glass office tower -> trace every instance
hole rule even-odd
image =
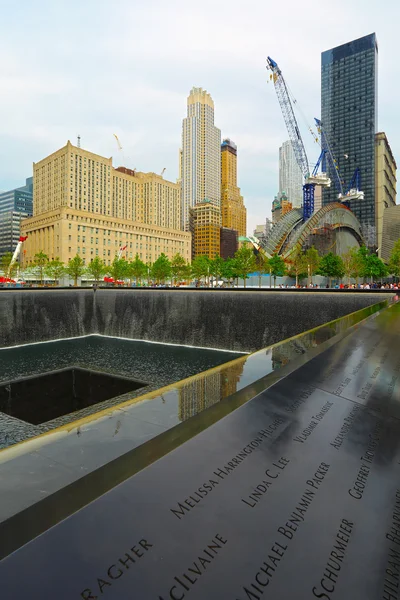
[[[377,128],[377,72],[378,50],[375,32],[374,33],[321,53],[321,110],[322,122],[335,156],[344,185],[345,191],[350,184],[355,169],[359,166],[361,173],[361,188],[365,195],[363,200],[350,201],[350,207],[360,221],[366,243],[371,248],[376,246],[375,197],[375,135]],[[331,189],[323,189],[323,205],[336,200],[338,192],[335,187],[333,173],[329,173],[332,180]]]
[[[26,180],[26,185],[10,191],[0,193],[0,257],[6,253],[14,251],[20,236],[20,222],[24,219],[33,215],[33,178],[31,177]]]

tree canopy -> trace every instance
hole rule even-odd
[[[332,285],[332,279],[339,279],[343,277],[345,273],[345,270],[342,258],[338,255],[334,255],[331,251],[320,259],[318,270],[317,273],[323,276],[329,278],[329,282],[330,288]]]
[[[107,272],[107,268],[104,262],[100,257],[96,256],[88,265],[86,271],[95,281],[97,284],[102,279]]]
[[[400,276],[400,239],[395,242],[395,243],[393,248],[391,254],[388,265],[389,272],[395,276],[398,277]]]
[[[47,254],[45,254],[42,250],[34,255],[34,260],[32,266],[37,275],[39,275],[40,282],[41,286],[43,283],[45,268],[48,262],[49,262],[49,258]]]
[[[65,267],[64,263],[60,260],[58,256],[54,260],[47,262],[44,269],[46,274],[49,278],[53,279],[55,284],[58,284],[60,279],[65,272]]]
[[[244,283],[244,287],[246,287],[246,281],[248,274],[255,271],[256,267],[256,261],[253,250],[244,246],[243,246],[238,250],[237,250],[234,257],[235,261],[235,265],[238,275],[243,279]]]
[[[310,283],[312,283],[312,279],[313,275],[317,272],[319,266],[320,260],[320,256],[316,248],[313,246],[307,250],[305,254],[306,260],[307,265],[308,275],[310,279]]]
[[[286,269],[286,265],[282,257],[276,254],[275,254],[268,260],[269,272],[273,276],[274,280],[274,287],[276,287],[276,277],[285,275]]]
[[[167,256],[163,252],[152,265],[152,276],[156,281],[160,283],[164,283],[167,278],[171,276],[171,263]]]
[[[78,278],[81,277],[85,270],[84,262],[82,258],[77,254],[76,256],[71,259],[68,263],[66,267],[66,271],[69,276],[74,280],[74,285],[76,288],[77,284]]]

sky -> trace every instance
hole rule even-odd
[[[175,181],[178,175],[178,154],[181,143],[182,120],[186,115],[186,100],[192,86],[202,87],[211,93],[215,106],[215,125],[238,145],[238,179],[248,212],[248,233],[271,216],[271,203],[278,190],[278,152],[280,144],[288,138],[275,91],[265,67],[267,55],[278,63],[304,117],[299,117],[299,123],[312,165],[320,153],[307,128],[320,113],[320,56],[322,51],[376,31],[379,46],[378,130],[386,132],[395,157],[400,160],[398,25],[400,21],[400,2],[396,0],[334,0],[327,2],[288,0],[283,2],[267,0],[199,0],[194,3],[183,0],[115,0],[108,2],[101,0],[0,0],[0,191],[19,187],[32,173],[32,164],[65,145],[68,139],[75,144],[79,133],[83,149],[112,158],[114,166],[124,165],[142,171],[160,172],[166,167],[164,178]],[[123,150],[119,150],[113,134],[118,134]]]

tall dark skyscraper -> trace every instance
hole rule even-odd
[[[375,135],[377,128],[377,82],[378,50],[375,32],[374,33],[323,52],[321,56],[321,110],[322,122],[339,167],[340,174],[345,183],[345,188],[349,186],[355,169],[359,166],[361,173],[361,188],[365,195],[363,200],[351,200],[350,207],[361,223],[366,243],[371,247],[376,246],[375,187]],[[334,185],[333,173],[329,173],[332,180],[332,188],[323,190],[323,204],[337,200],[337,192]]]

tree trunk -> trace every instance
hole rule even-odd
[[[329,287],[332,288],[332,278],[329,278]]]
[[[296,272],[296,289],[298,286],[298,275]]]
[[[244,288],[246,288],[246,277],[244,274],[243,278],[244,284]]]
[[[259,288],[261,288],[261,274],[259,274]]]
[[[276,275],[274,275],[274,290],[276,287]]]

